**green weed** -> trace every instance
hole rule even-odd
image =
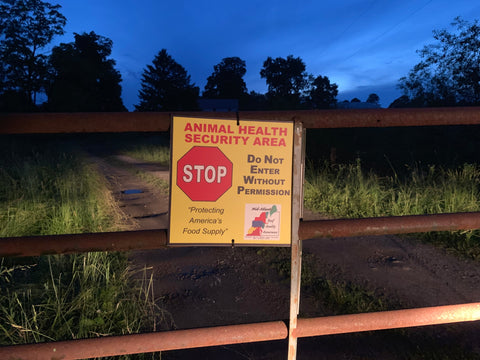
[[[60,152],[56,150],[53,143],[40,149],[42,144],[32,145],[30,152],[21,149],[20,154],[3,150],[2,157],[2,165],[0,172],[0,237],[73,233],[109,231],[122,228],[122,215],[116,206],[114,200],[101,177],[97,173],[95,166],[76,154],[74,149],[65,144],[66,150]],[[19,147],[18,143],[12,143],[11,147]]]
[[[381,177],[371,172],[363,171],[359,160],[354,164],[330,166],[326,163],[315,169],[311,166],[307,168],[305,187],[305,206],[317,212],[336,218],[352,218],[430,214],[480,211],[480,189],[478,185],[480,178],[480,167],[473,164],[465,164],[455,169],[445,169],[441,167],[431,166],[424,168],[408,168],[407,175],[400,177],[395,173],[389,177]],[[420,236],[427,241],[433,241],[455,250],[468,257],[475,258],[480,255],[479,231],[469,231],[465,232],[431,233]]]
[[[59,255],[38,257],[35,263],[27,266],[9,265],[3,260],[0,266],[0,281],[3,285],[0,297],[1,306],[0,310],[1,326],[0,343],[5,344],[40,342],[48,340],[73,339],[119,334],[127,334],[153,328],[155,306],[149,293],[145,291],[151,286],[149,278],[139,282],[132,288],[131,276],[126,256],[120,253],[106,253],[95,252],[82,255],[59,256]]]
[[[154,162],[158,163],[162,165],[168,166],[170,162],[170,148],[166,146],[147,144],[143,144],[141,145],[137,145],[127,150],[121,151],[122,154],[127,155],[140,160],[148,162]]]
[[[0,260],[0,344],[5,345],[136,333],[143,331],[154,331],[158,323],[164,321],[164,314],[155,304],[153,297],[152,278],[147,276],[146,268],[140,275],[135,275],[129,265],[126,254],[93,252],[79,255],[59,256],[61,255],[17,259],[7,258]],[[102,177],[98,175],[94,165],[88,162],[68,139],[20,137],[9,138],[3,137],[0,142],[1,163],[0,172],[0,237],[13,236],[113,231],[124,228],[122,214],[116,205]],[[140,355],[140,358],[156,358],[157,355]]]

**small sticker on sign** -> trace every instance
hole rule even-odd
[[[280,237],[281,204],[245,204],[245,233],[244,240],[278,240]]]

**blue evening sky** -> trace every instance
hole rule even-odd
[[[192,81],[203,91],[207,78],[213,71],[213,67],[226,57],[237,56],[246,61],[247,73],[244,78],[249,91],[266,92],[266,84],[259,74],[266,57],[284,57],[290,55],[303,58],[309,74],[326,76],[339,87],[338,101],[356,97],[365,102],[369,93],[378,93],[382,107],[386,107],[402,93],[396,88],[398,79],[403,76],[420,60],[416,51],[433,42],[432,30],[450,28],[450,24],[457,15],[469,21],[480,18],[480,2],[469,0],[370,0],[305,1],[269,0],[245,0],[233,2],[226,0],[81,0],[52,0],[49,2],[62,5],[61,11],[67,19],[65,36],[55,38],[55,43],[74,41],[73,34],[93,31],[114,41],[112,57],[117,63],[116,68],[121,71],[124,103],[131,111],[137,103],[142,73],[147,64],[151,64],[155,55],[163,48],[191,75]]]

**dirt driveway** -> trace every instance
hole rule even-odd
[[[289,280],[266,262],[263,251],[257,248],[184,247],[133,252],[131,256],[133,262],[139,266],[146,265],[152,269],[155,281],[155,293],[161,306],[171,314],[173,321],[165,327],[181,329],[288,319],[289,307]],[[447,252],[409,238],[394,236],[372,236],[364,237],[309,240],[304,241],[304,255],[312,259],[317,275],[336,280],[351,282],[382,295],[405,308],[464,303],[480,301],[480,266],[476,262],[460,259]],[[455,354],[466,352],[470,358],[480,358],[480,324],[472,323],[416,329],[325,337],[299,340],[298,359],[387,359],[422,358],[428,347],[436,348],[440,343],[446,349],[453,349]],[[126,215],[134,221],[139,229],[166,228],[168,215],[168,196],[137,178],[121,166],[115,166],[97,158],[100,169],[104,174]],[[272,342],[168,352],[162,354],[162,359],[286,359],[286,341]],[[301,315],[308,317],[326,315],[316,299],[302,290]],[[125,157],[118,159],[168,180],[168,170],[149,164],[143,164],[130,158]],[[288,261],[288,249],[277,253]],[[306,212],[305,220],[316,218],[315,214]],[[418,357],[405,357],[404,353],[413,354],[419,353]],[[456,355],[446,354],[445,360]]]

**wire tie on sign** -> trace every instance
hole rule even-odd
[[[239,113],[240,112],[236,111],[237,126],[241,125],[240,124]]]
[[[234,246],[234,241],[236,240],[232,239],[231,242],[232,249],[233,249],[235,245]]]

